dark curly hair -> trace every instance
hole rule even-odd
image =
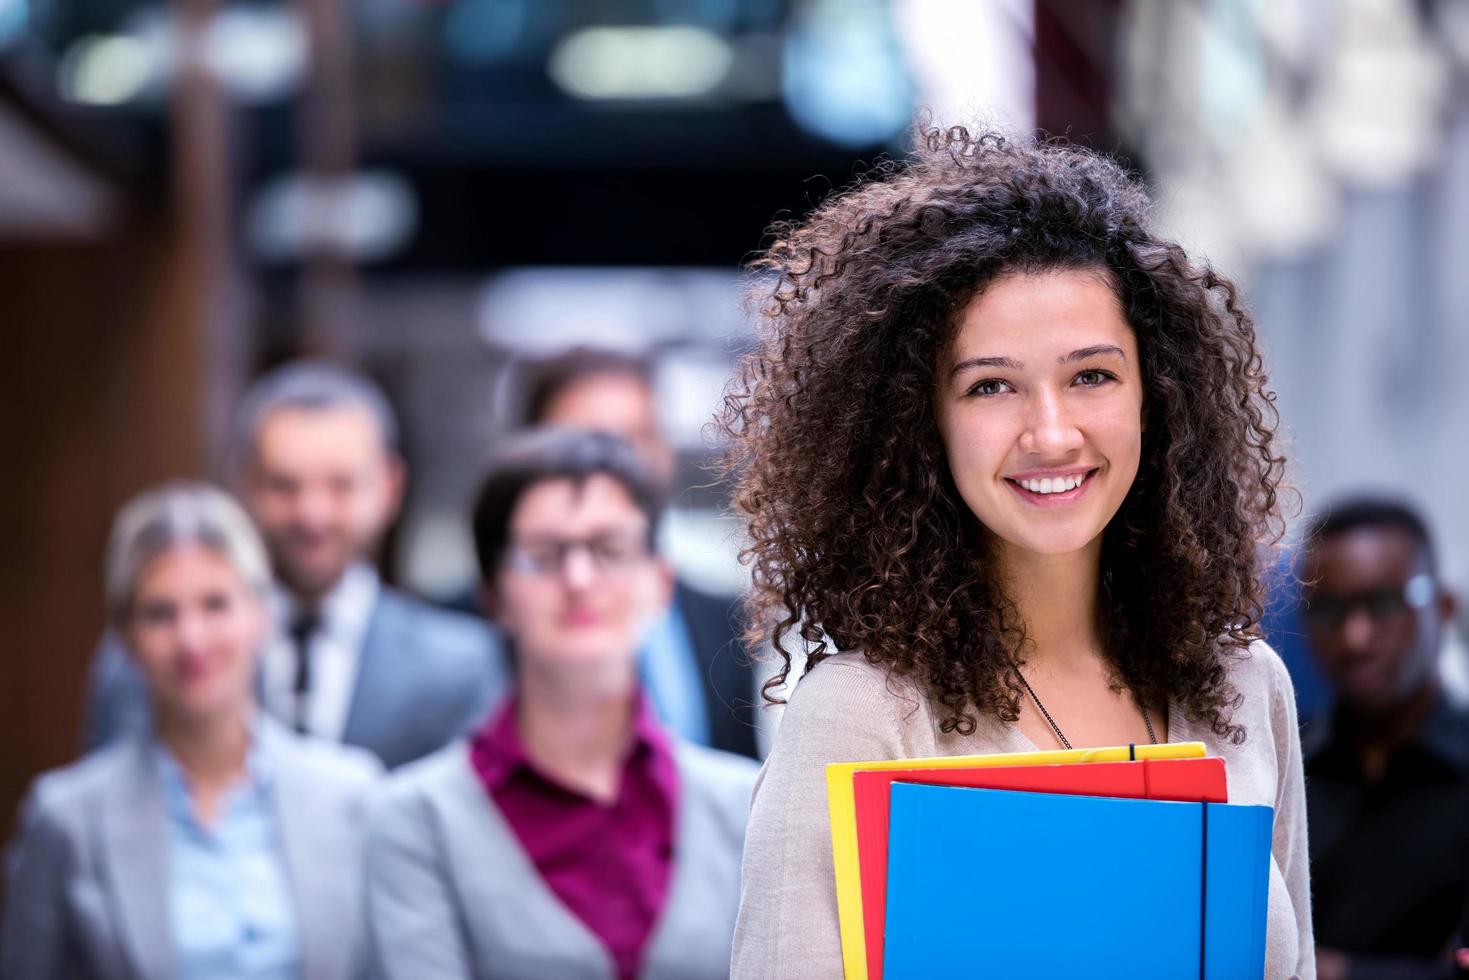
[[[737,482],[735,505],[749,519],[751,641],[772,640],[783,664],[764,690],[768,700],[791,673],[790,634],[806,642],[809,669],[834,651],[854,650],[925,686],[941,709],[943,730],[971,733],[975,709],[1018,720],[1021,690],[1015,673],[1025,628],[984,558],[982,529],[954,486],[933,412],[937,365],[955,336],[957,315],[988,285],[1008,273],[1089,268],[1105,272],[1140,347],[1146,420],[1137,479],[1103,534],[1099,604],[1103,642],[1116,679],[1152,709],[1174,700],[1224,738],[1242,742],[1244,730],[1229,720],[1240,696],[1227,681],[1226,662],[1259,636],[1261,547],[1283,535],[1278,496],[1285,462],[1272,445],[1277,418],[1252,326],[1233,283],[1150,230],[1148,194],[1115,161],[1057,141],[1024,141],[956,128],[923,132],[910,162],[881,166],[875,175],[827,200],[806,221],[776,225],[774,242],[753,264],[775,280],[756,289],[764,330],[728,389],[719,423],[732,442],[725,464]]]

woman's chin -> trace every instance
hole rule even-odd
[[[1006,547],[1017,553],[1049,557],[1069,555],[1085,551],[1098,537],[1100,530],[1094,532],[1089,528],[1081,531],[1071,532],[1034,534],[1020,533],[1002,537]]]
[[[185,684],[160,695],[161,707],[175,717],[197,723],[232,714],[237,714],[246,709],[250,700],[248,694],[243,694],[233,686],[221,684],[211,680],[201,680],[190,684]]]
[[[572,667],[629,662],[636,660],[636,645],[619,635],[612,635],[607,631],[586,629],[569,631],[552,639],[532,655],[538,660],[549,665]]]

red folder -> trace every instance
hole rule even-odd
[[[1122,798],[1227,803],[1227,788],[1224,761],[1218,758],[1201,758],[1004,767],[858,771],[853,774],[858,851],[861,879],[863,926],[869,980],[881,980],[886,920],[890,791],[893,782],[915,783]]]

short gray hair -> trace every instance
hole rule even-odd
[[[268,415],[278,409],[291,408],[314,410],[357,407],[369,412],[377,424],[384,447],[396,452],[399,440],[398,421],[389,401],[379,386],[366,376],[333,362],[322,360],[302,360],[289,363],[264,374],[246,391],[236,414],[235,449],[238,460],[248,458],[259,430]]]
[[[263,542],[244,510],[229,494],[209,484],[197,482],[173,482],[141,494],[124,505],[113,523],[105,560],[105,597],[108,616],[119,622],[129,613],[142,570],[155,558],[176,547],[192,544],[206,547],[229,560],[251,588],[264,598],[272,584],[270,566]]]

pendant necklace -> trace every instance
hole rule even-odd
[[[1054,733],[1065,749],[1070,751],[1073,747],[1017,666],[1016,674],[1038,709],[1050,726]],[[1151,744],[1155,745],[1159,744],[1149,713],[1146,709],[1141,708]]]

